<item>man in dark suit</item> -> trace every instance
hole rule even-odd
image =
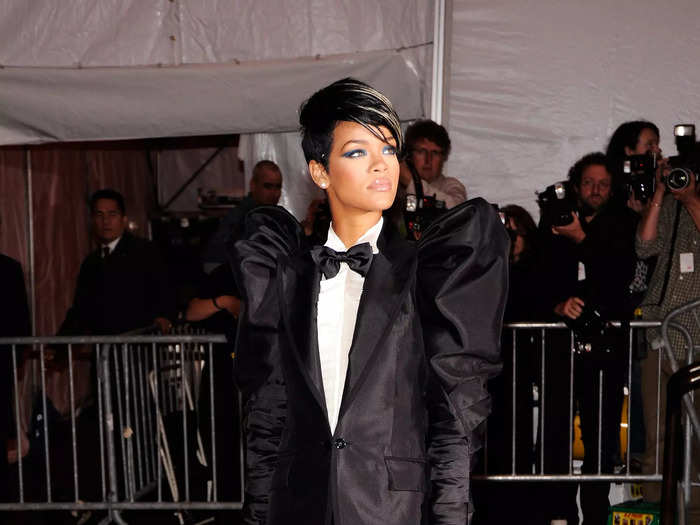
[[[110,188],[97,191],[90,199],[90,206],[92,217],[93,233],[100,247],[90,254],[82,263],[76,286],[74,301],[60,330],[61,335],[76,334],[90,334],[97,335],[116,334],[156,324],[162,333],[168,330],[175,313],[173,292],[168,283],[167,271],[155,246],[150,242],[132,235],[125,229],[128,223],[123,196]]]
[[[157,326],[160,332],[168,332],[175,313],[174,293],[169,285],[166,268],[155,245],[149,241],[133,236],[126,230],[128,223],[123,195],[113,189],[103,189],[94,193],[90,200],[93,235],[99,247],[87,256],[81,266],[76,285],[74,300],[59,331],[59,335],[115,335],[142,328]],[[78,458],[82,497],[90,501],[98,499],[99,471],[94,468],[94,459],[99,453],[99,423],[96,408],[92,406],[82,412],[77,421],[79,448]],[[92,393],[97,394],[96,357],[92,352]],[[68,441],[70,435],[55,429],[53,443],[57,442],[59,435]],[[121,428],[119,412],[114,411],[115,429]],[[113,403],[117,401],[116,381],[111,386]],[[54,480],[55,486],[69,486],[62,477]],[[70,467],[51,469],[59,475],[70,471]],[[122,448],[116,446],[117,464],[121,464]],[[56,455],[56,461],[62,461],[60,455]]]

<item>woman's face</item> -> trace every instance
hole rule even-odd
[[[659,136],[651,128],[643,128],[638,137],[637,143],[634,149],[627,147],[625,149],[627,155],[642,155],[650,153],[656,154],[660,154],[661,150],[659,147]]]
[[[343,216],[348,217],[369,212],[380,212],[392,206],[397,189],[399,169],[395,140],[387,128],[381,126],[375,129],[387,139],[387,143],[381,140],[360,124],[352,122],[340,122],[334,130],[327,171],[313,161],[309,165],[315,182],[326,189],[334,221]]]

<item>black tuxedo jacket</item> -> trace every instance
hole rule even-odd
[[[77,281],[73,304],[58,333],[65,335],[78,334],[115,334],[150,326],[156,317],[175,318],[174,292],[168,281],[167,270],[155,245],[149,241],[130,235],[126,231],[109,256],[102,258],[99,249],[86,256],[81,266]]]
[[[321,275],[304,244],[303,231],[295,219],[281,208],[260,208],[248,214],[246,239],[232,247],[233,267],[244,296],[244,308],[240,317],[235,364],[237,380],[245,396],[245,428],[247,435],[247,472],[244,516],[245,524],[328,524],[332,518],[334,525],[401,525],[431,523],[464,525],[470,514],[468,482],[471,456],[478,447],[477,427],[490,411],[485,381],[499,370],[499,344],[502,315],[507,289],[508,238],[496,212],[480,198],[455,208],[427,230],[419,245],[399,238],[386,221],[363,288],[337,427],[331,435],[326,411],[317,342],[316,309]]]

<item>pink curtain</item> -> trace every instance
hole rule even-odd
[[[36,311],[36,335],[49,335],[55,333],[71,303],[80,262],[89,251],[88,218],[85,200],[87,194],[85,161],[83,153],[76,147],[47,146],[31,148],[35,261]]]
[[[121,192],[125,198],[128,217],[138,236],[148,237],[148,217],[157,208],[153,178],[149,168],[149,147],[155,144],[144,141],[85,143],[0,148],[0,251],[20,261],[25,272],[28,294],[30,278],[27,197],[27,151],[31,160],[32,208],[34,244],[35,305],[36,335],[55,335],[72,301],[81,262],[95,247],[90,235],[90,216],[88,205],[90,195],[98,189],[111,188]],[[166,145],[166,151],[181,149],[183,155],[190,160],[166,166],[167,180],[178,180],[180,184],[201,164],[199,152],[219,145],[218,138],[210,140],[188,141]],[[230,186],[242,190],[242,179],[237,161],[226,163],[212,163],[196,184],[206,187]],[[197,190],[194,184],[189,191]]]
[[[28,262],[27,215],[26,211],[27,203],[25,172],[25,151],[21,148],[0,148],[0,252],[18,260],[22,265],[28,290],[29,280]]]
[[[153,189],[147,161],[147,152],[141,143],[99,143],[38,146],[26,148],[0,148],[0,251],[20,261],[24,270],[29,295],[29,257],[26,151],[30,152],[31,164],[35,274],[35,303],[36,335],[54,335],[72,302],[76,280],[81,262],[94,247],[90,234],[89,196],[96,190],[107,187],[121,191],[125,197],[129,219],[136,224],[136,235],[148,237],[148,215],[154,208]]]

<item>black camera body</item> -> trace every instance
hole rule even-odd
[[[580,316],[575,319],[566,318],[565,323],[574,333],[574,352],[581,356],[601,362],[605,362],[615,359],[615,352],[616,344],[620,338],[620,331],[608,323],[594,307],[585,305]]]
[[[622,172],[624,176],[629,192],[633,194],[635,199],[645,203],[653,196],[655,189],[655,177],[657,164],[655,155],[646,154],[626,156],[623,161]]]
[[[669,189],[676,191],[686,188],[691,183],[691,177],[695,177],[697,183],[700,172],[700,143],[696,142],[695,124],[681,124],[674,126],[674,134],[678,155],[669,158],[670,172],[664,176],[663,181]]]
[[[542,192],[536,192],[537,196],[537,200],[541,213],[542,221],[551,226],[563,226],[569,224],[573,221],[573,213],[576,208],[576,199],[573,190],[569,181],[561,181],[549,186]]]
[[[415,240],[419,238],[421,233],[433,222],[447,211],[446,203],[442,200],[438,200],[435,195],[425,195],[423,189],[421,178],[411,160],[409,151],[406,152],[405,161],[411,173],[416,194],[407,194],[404,203],[404,220],[407,231],[407,236],[409,240]]]
[[[419,233],[423,231],[435,220],[446,211],[445,202],[439,200],[434,196],[424,196],[420,197],[410,194],[406,196],[404,215],[406,225],[410,238],[416,238],[410,233]]]

